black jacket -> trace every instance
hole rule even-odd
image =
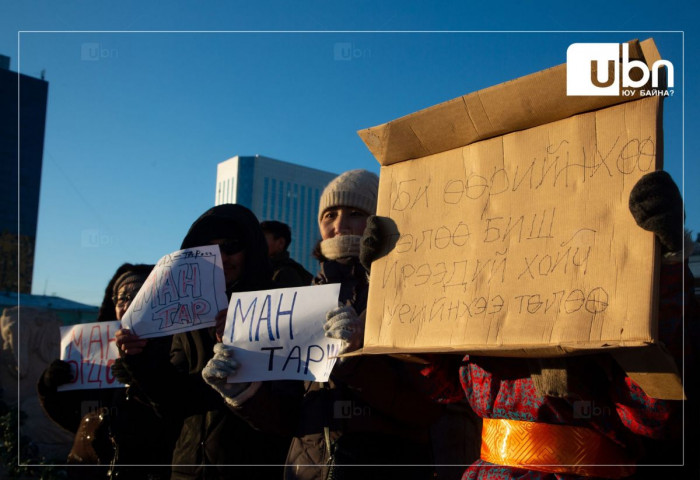
[[[138,480],[150,478],[165,479],[169,478],[169,467],[124,467],[120,465],[167,465],[171,463],[172,452],[179,428],[177,421],[157,415],[148,403],[142,401],[138,392],[138,387],[60,391],[46,387],[42,377],[37,386],[39,400],[46,413],[53,421],[72,433],[76,433],[83,416],[90,411],[105,407],[110,410],[105,429],[100,431],[93,444],[102,464],[107,465],[115,461],[114,472],[119,474],[116,478],[127,480]],[[150,341],[141,356],[147,362],[152,362],[158,359],[167,359],[171,341],[169,336]],[[71,478],[90,478],[86,476],[78,476],[76,472],[88,473],[94,478],[107,478],[107,470],[87,470],[82,467],[75,467],[83,470],[71,470]]]
[[[272,264],[273,272],[272,278],[275,284],[279,288],[306,286],[310,286],[313,279],[313,275],[305,269],[302,265],[290,258],[289,251],[284,251],[270,258]]]
[[[201,371],[213,355],[213,347],[216,342],[214,327],[178,334],[173,337],[169,363],[156,366],[142,364],[138,360],[139,355],[128,357],[137,382],[147,394],[157,411],[170,417],[182,419],[183,426],[173,454],[173,468],[172,479],[231,479],[261,478],[280,479],[281,468],[260,467],[248,468],[239,465],[281,465],[290,439],[280,435],[263,433],[255,430],[226,407],[223,398],[202,379]],[[257,219],[247,208],[238,205],[226,204],[210,209],[194,222],[182,243],[182,249],[205,245],[210,240],[235,236],[243,240],[245,251],[245,266],[243,275],[235,284],[227,286],[227,296],[236,291],[250,291],[271,288],[271,270],[267,255],[267,245]]]

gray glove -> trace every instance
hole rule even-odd
[[[225,398],[233,398],[237,396],[249,387],[251,383],[227,383],[227,378],[232,375],[235,375],[240,365],[234,358],[234,347],[221,343],[214,344],[214,355],[209,361],[202,371],[202,376],[205,382]]]
[[[341,353],[353,351],[362,347],[364,338],[364,319],[360,318],[351,306],[340,306],[327,312],[324,327],[325,336],[330,338],[339,339],[343,341]]]

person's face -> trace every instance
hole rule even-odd
[[[280,253],[284,250],[285,245],[285,241],[283,237],[275,238],[273,234],[269,232],[265,232],[264,234],[267,241],[268,247],[268,255],[271,257]]]
[[[332,207],[325,210],[322,215],[320,224],[320,228],[322,239],[325,240],[343,235],[362,235],[365,228],[367,219],[369,215],[365,212],[357,208],[340,206],[338,207]]]
[[[120,287],[116,295],[113,299],[115,306],[116,319],[120,321],[128,309],[129,306],[142,286],[144,282],[131,282]]]
[[[227,239],[214,239],[209,244],[220,246],[223,267],[226,285],[229,286],[239,280],[243,274],[245,263],[245,252],[239,242],[238,244]]]

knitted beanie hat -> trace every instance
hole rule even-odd
[[[126,285],[133,283],[144,283],[148,277],[148,273],[144,272],[125,271],[115,282],[113,288],[113,295],[117,295],[120,288]]]
[[[379,179],[376,174],[363,169],[356,169],[344,173],[338,176],[327,185],[322,194],[320,199],[318,216],[320,220],[325,210],[332,207],[343,206],[357,208],[371,215],[375,214],[376,210]]]

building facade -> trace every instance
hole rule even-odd
[[[321,194],[324,188],[337,174],[297,165],[257,155],[255,156],[236,156],[217,165],[216,204],[235,203],[251,208],[260,221],[275,220],[288,224],[292,232],[292,241],[289,247],[290,256],[312,273],[318,270],[318,262],[312,256],[313,248],[320,238],[318,223],[318,207]]]
[[[696,237],[695,241],[693,245],[694,249],[689,258],[689,266],[694,278],[694,292],[697,299],[700,300],[700,233],[698,233]]]
[[[0,291],[11,291],[27,293],[31,291],[43,155],[48,89],[47,81],[9,71],[9,57],[0,55],[0,174],[6,181],[5,187],[0,190]]]

